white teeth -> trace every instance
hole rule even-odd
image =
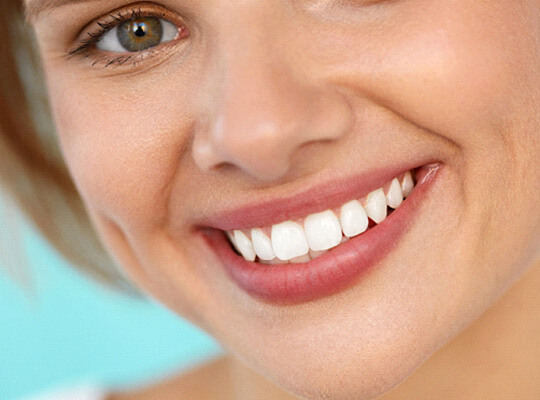
[[[341,226],[339,220],[331,210],[329,210],[324,212],[310,215],[304,220],[304,227],[307,239],[310,249],[316,251],[327,250],[340,244],[342,237]]]
[[[293,258],[305,255],[309,253],[309,247],[304,230],[300,224],[290,221],[288,221],[272,226],[271,239],[273,249],[277,257],[282,260],[289,260]]]
[[[387,207],[396,209],[412,191],[415,185],[410,170],[400,178],[395,178],[381,188],[373,191],[360,200],[353,200],[343,205],[338,213],[335,209],[309,215],[302,220],[282,222],[271,227],[253,228],[250,232],[238,230],[227,231],[226,234],[234,248],[248,261],[257,261],[264,264],[306,263],[324,254],[331,249],[369,229],[369,219],[378,224],[385,220],[387,216]]]
[[[377,189],[369,194],[367,198],[366,203],[365,210],[368,216],[376,223],[380,223],[385,219],[387,214],[387,210],[386,197],[382,189]]]
[[[253,245],[255,252],[259,258],[259,259],[264,260],[271,260],[275,258],[275,256],[270,239],[261,229],[257,228],[256,229],[252,229],[251,233],[251,237]]]
[[[401,183],[401,187],[403,194],[404,198],[405,197],[409,196],[414,187],[414,182],[411,174],[409,170],[408,172],[405,173]]]
[[[387,193],[386,196],[387,205],[392,208],[395,209],[400,206],[403,200],[403,196],[401,186],[397,178],[394,178],[392,181]]]
[[[244,257],[247,261],[254,261],[256,257],[256,254],[253,247],[252,243],[248,237],[241,231],[235,229],[234,234],[234,238],[236,243],[237,249]]]
[[[345,236],[349,237],[353,237],[359,234],[364,232],[368,227],[368,217],[364,209],[359,201],[354,200],[342,206],[340,217],[341,227]]]

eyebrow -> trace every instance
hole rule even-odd
[[[64,5],[76,3],[90,2],[96,0],[25,0],[25,11],[27,19],[31,20],[37,17],[41,13],[45,11],[53,9]]]

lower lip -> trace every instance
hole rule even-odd
[[[204,232],[204,238],[220,259],[230,277],[236,284],[250,295],[267,302],[282,304],[291,304],[311,301],[334,294],[351,286],[382,262],[398,244],[413,222],[413,218],[420,208],[423,200],[439,174],[440,166],[431,166],[422,176],[410,196],[385,220],[364,233],[345,242],[308,263],[267,265],[248,261],[234,252],[223,231],[212,229]]]

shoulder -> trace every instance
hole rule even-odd
[[[184,399],[210,400],[221,399],[226,400],[232,398],[231,381],[229,371],[230,360],[226,357],[222,357],[204,364],[178,375],[174,376],[141,389],[113,393],[108,396],[106,400],[145,400],[150,399],[154,400],[159,399],[167,400],[172,399],[179,399],[175,396],[181,395]]]

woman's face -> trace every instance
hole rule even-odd
[[[97,0],[69,2],[56,1],[33,17],[42,54],[60,141],[71,172],[104,243],[133,281],[173,310],[199,324],[255,369],[296,393],[319,398],[371,398],[401,382],[430,355],[474,320],[539,257],[540,229],[540,133],[540,7],[537,1],[402,0],[156,1]],[[252,263],[233,251],[224,231],[241,230],[249,236],[256,227],[257,259]],[[400,185],[388,185],[411,169],[416,176],[416,188],[398,208]],[[253,260],[252,242],[237,232],[234,239],[248,260]],[[398,209],[383,220],[387,205],[381,206],[380,187]],[[360,206],[375,220],[366,232]],[[28,0],[31,11],[45,5],[50,1]],[[282,263],[261,261],[272,250]],[[341,244],[340,226],[353,238]]]

